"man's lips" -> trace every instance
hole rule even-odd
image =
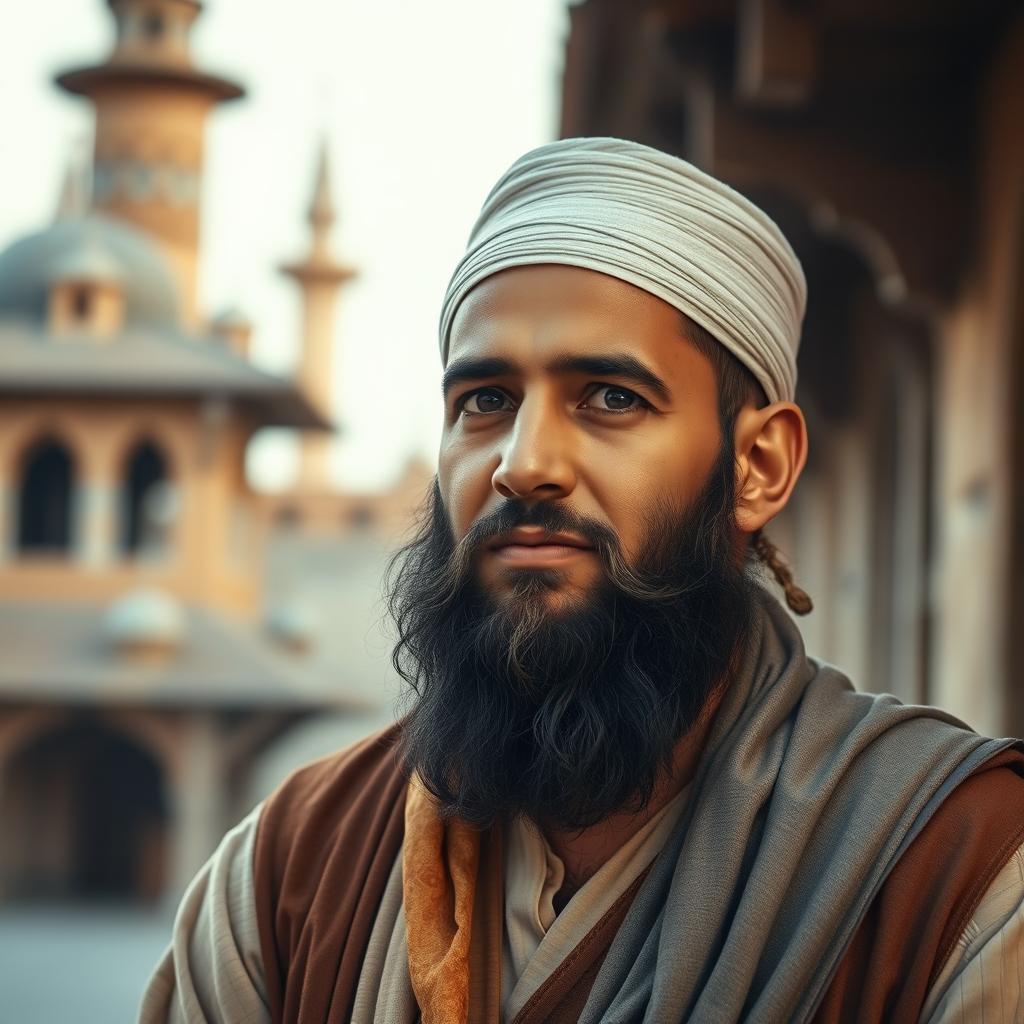
[[[504,560],[520,563],[533,563],[559,561],[576,556],[583,552],[593,550],[592,546],[583,538],[575,534],[559,531],[552,532],[540,528],[518,527],[499,536],[488,545],[489,550]]]
[[[550,531],[537,527],[517,527],[498,536],[487,546],[492,549],[508,546],[524,546],[528,547],[549,546],[562,546],[586,549],[591,549],[592,545],[584,538],[578,535],[563,531]]]

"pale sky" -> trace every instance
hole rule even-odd
[[[482,201],[494,181],[519,154],[556,136],[568,0],[359,0],[209,0],[192,34],[199,66],[239,79],[249,89],[246,99],[219,108],[208,122],[200,298],[206,314],[237,305],[255,322],[254,357],[263,367],[286,374],[296,357],[299,323],[297,292],[276,270],[278,262],[302,254],[318,139],[326,135],[332,150],[337,255],[358,267],[361,276],[344,290],[339,307],[334,379],[337,413],[347,429],[334,458],[336,479],[343,486],[370,489],[387,485],[414,451],[435,459],[441,416],[436,326],[442,294]],[[103,0],[52,0],[39,4],[19,4],[7,13],[0,37],[0,248],[50,223],[64,168],[74,145],[91,146],[91,106],[51,85],[53,72],[105,58],[113,37],[112,18]],[[263,436],[250,452],[250,475],[259,486],[284,486],[295,466],[288,437]]]

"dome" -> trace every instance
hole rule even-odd
[[[164,651],[168,653],[180,647],[185,627],[183,611],[178,601],[163,591],[153,588],[143,588],[128,592],[115,601],[108,611],[104,623],[105,639],[120,651]]]
[[[0,253],[0,317],[12,314],[41,320],[45,317],[50,288],[54,281],[84,271],[117,281],[124,294],[125,325],[174,326],[178,324],[178,295],[170,269],[157,245],[141,231],[125,222],[91,212],[86,216],[58,221],[46,229],[18,240]]]
[[[66,281],[101,283],[123,285],[124,275],[120,263],[116,257],[91,230],[88,235],[84,235],[65,251],[57,256],[50,266],[49,279],[51,284]]]

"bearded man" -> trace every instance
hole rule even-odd
[[[985,740],[943,712],[858,692],[838,670],[807,657],[792,619],[759,582],[757,562],[770,566],[795,612],[810,606],[761,531],[787,504],[807,456],[805,420],[793,399],[806,284],[797,258],[775,224],[749,201],[688,163],[630,141],[577,138],[545,146],[520,158],[491,191],[445,297],[440,325],[445,417],[438,472],[419,532],[393,565],[390,605],[399,633],[393,660],[411,689],[408,711],[391,729],[296,772],[227,837],[184,897],[170,948],[145,994],[142,1021],[434,1022],[926,1021],[1022,1019],[1024,756],[1014,740]]]

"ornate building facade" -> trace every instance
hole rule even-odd
[[[238,312],[207,319],[197,305],[203,141],[208,116],[218,104],[241,97],[241,86],[195,67],[189,39],[201,6],[196,0],[110,0],[117,40],[105,62],[59,74],[57,84],[93,104],[96,125],[90,196],[77,170],[70,174],[53,223],[0,252],[0,791],[0,900],[118,898],[155,901],[175,894],[252,800],[259,757],[292,726],[323,712],[389,717],[380,649],[366,653],[368,588],[376,588],[381,559],[425,476],[414,469],[396,491],[382,495],[339,494],[327,481],[325,447],[332,428],[329,389],[334,303],[340,285],[352,274],[330,254],[332,211],[326,150],[321,158],[310,213],[313,236],[309,254],[285,268],[301,288],[304,312],[300,365],[293,380],[264,373],[249,360],[250,323]],[[255,493],[245,479],[245,451],[252,434],[264,426],[293,427],[304,435],[301,485],[288,501]],[[325,614],[323,643],[301,600],[306,595]]]

